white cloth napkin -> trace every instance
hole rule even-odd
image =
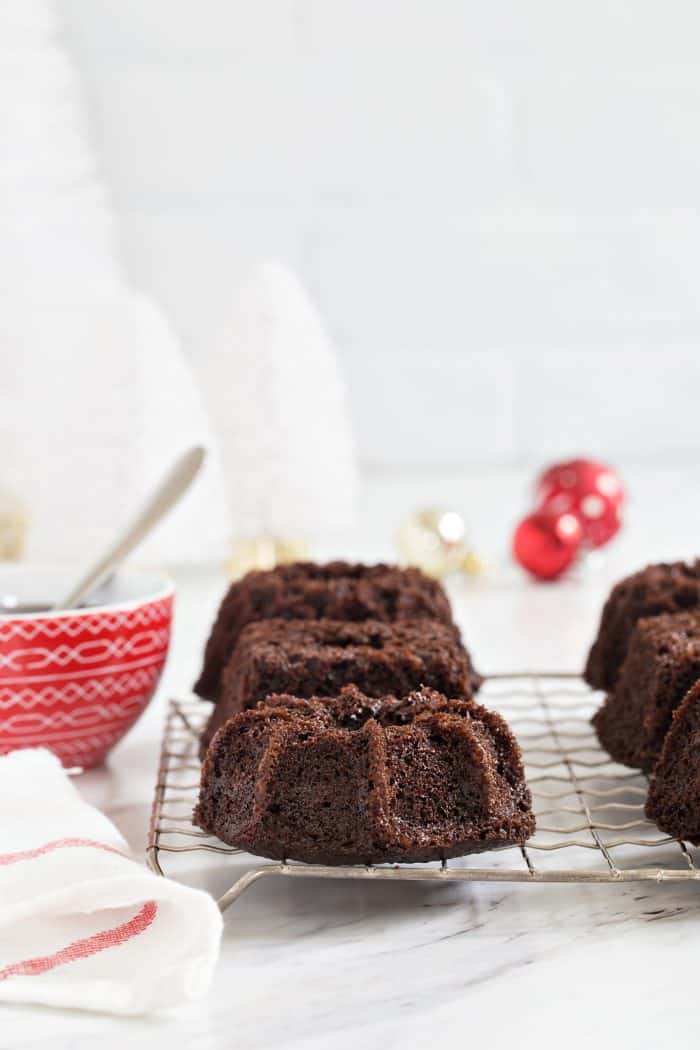
[[[110,821],[82,798],[53,755],[44,749],[18,751],[0,759],[0,1002],[28,1002],[130,1014],[147,1012],[201,996],[208,988],[218,953],[222,922],[216,903],[207,894],[154,875],[128,855],[126,844]]]

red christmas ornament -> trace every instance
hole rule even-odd
[[[610,467],[592,460],[579,459],[552,465],[538,479],[536,485],[538,505],[556,514],[570,513],[576,516],[581,525],[584,543],[589,547],[599,547],[608,542],[617,532],[621,525],[621,508],[624,498],[624,492],[619,478]]]
[[[582,527],[577,517],[571,512],[560,514],[544,508],[530,514],[521,520],[515,531],[513,539],[513,555],[520,565],[539,580],[555,580],[576,560],[583,533]]]

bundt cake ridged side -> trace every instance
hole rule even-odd
[[[639,620],[631,636],[626,657],[614,688],[592,720],[601,744],[615,761],[650,772],[657,762],[674,712],[690,687],[700,676],[700,609],[694,611],[660,615]]]
[[[234,716],[215,734],[204,763],[195,823],[227,843],[261,856],[329,864],[416,862],[441,859],[525,841],[534,830],[530,794],[525,783],[519,747],[504,719],[469,700],[449,700],[432,690],[421,690],[402,700],[366,698],[356,687],[348,687],[336,698],[301,699],[279,695]]]
[[[651,781],[645,811],[647,817],[656,822],[659,828],[675,838],[688,841],[695,845],[700,845],[700,728],[700,679],[688,692],[675,712]]]

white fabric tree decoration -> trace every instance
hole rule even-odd
[[[20,448],[14,448],[19,464],[12,481],[21,485],[32,514],[29,556],[85,559],[87,551],[98,549],[131,514],[180,450],[208,438],[208,423],[193,387],[191,372],[176,349],[174,338],[162,315],[147,298],[129,290],[79,314],[69,311],[57,326],[54,314],[16,330],[12,348],[20,351],[15,367],[15,398],[10,408],[14,431],[24,432]],[[210,469],[209,476],[198,479],[191,493],[139,549],[139,561],[220,561],[228,552],[229,534],[219,471]],[[30,405],[31,418],[21,420]],[[46,365],[36,369],[39,355]]]
[[[81,558],[105,543],[187,443],[212,444],[211,434],[194,381],[166,321],[154,305],[130,287],[115,250],[114,224],[88,143],[76,77],[70,62],[55,40],[54,5],[46,0],[2,0],[0,7],[0,397],[0,483],[10,484],[28,507],[31,524],[27,554],[47,559]],[[179,561],[219,559],[226,553],[229,537],[227,509],[220,469],[214,455],[194,488],[140,552],[140,558]]]
[[[235,533],[238,537],[267,536],[316,539],[347,529],[355,521],[356,475],[354,447],[345,396],[334,349],[318,314],[299,280],[279,262],[258,263],[233,295],[232,303],[205,359],[203,385],[221,442]]]

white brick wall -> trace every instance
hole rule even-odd
[[[625,459],[652,460],[700,453],[697,393],[700,377],[700,70],[696,58],[700,8],[689,0],[596,0],[578,6],[550,0],[479,2],[470,0],[103,0],[62,0],[66,36],[85,75],[95,132],[119,214],[125,256],[135,279],[167,306],[196,362],[232,288],[249,260],[274,254],[293,266],[311,288],[342,351],[364,460],[376,466],[519,463],[580,449]]]

